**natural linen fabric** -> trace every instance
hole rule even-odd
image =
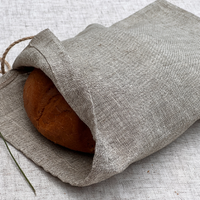
[[[37,35],[15,60],[13,69],[0,78],[0,128],[4,136],[9,142],[37,164],[63,181],[76,186],[87,186],[101,181],[121,172],[131,164],[159,150],[174,140],[190,127],[193,123],[200,118],[200,106],[199,102],[200,90],[200,48],[199,44],[200,36],[200,19],[193,15],[163,0],[158,0],[138,12],[108,28],[97,24],[90,25],[82,32],[73,38],[60,42],[48,28]],[[27,116],[23,104],[23,86],[32,67],[39,68],[45,72],[51,79],[65,99],[82,120],[88,125],[96,142],[95,152],[94,156],[72,151],[54,144],[42,136],[33,126]]]

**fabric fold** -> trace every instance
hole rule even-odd
[[[31,40],[29,44],[19,55],[14,62],[12,70],[0,78],[0,83],[7,83],[0,90],[0,101],[1,105],[0,120],[0,127],[4,136],[9,142],[37,164],[64,182],[77,186],[87,186],[104,180],[124,170],[132,163],[142,159],[166,146],[187,130],[192,124],[200,118],[200,106],[198,101],[200,94],[200,82],[199,78],[200,68],[200,48],[198,44],[199,39],[200,23],[199,18],[163,0],[157,0],[140,11],[123,20],[108,27],[96,24],[92,24],[73,38],[61,41],[48,29],[41,32]],[[40,68],[53,82],[64,98],[81,119],[90,129],[96,144],[94,156],[72,151],[54,144],[42,136],[32,125],[25,112],[23,105],[23,87],[29,72],[34,68]]]

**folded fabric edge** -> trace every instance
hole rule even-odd
[[[177,7],[175,5],[171,4],[164,0],[158,0],[155,2],[158,2],[162,4],[162,3],[168,5],[172,7],[179,8]],[[151,6],[155,3],[151,4],[152,5],[147,8],[145,9],[147,10],[139,11],[138,10],[138,14],[140,11],[140,13],[144,12],[149,9],[151,8]],[[191,14],[187,12],[188,14],[183,13],[187,16],[193,16],[193,19],[195,17],[196,19],[196,16],[192,14],[190,15]],[[181,13],[182,11],[182,9],[178,8],[180,9]],[[115,172],[118,173],[120,172]],[[199,21],[199,18],[198,19]]]

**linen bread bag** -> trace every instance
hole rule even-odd
[[[60,42],[53,33],[47,29],[39,33],[20,54],[16,59],[12,69],[0,78],[0,129],[5,138],[9,142],[37,164],[64,182],[77,186],[87,186],[104,180],[124,170],[132,163],[144,158],[166,146],[178,137],[200,118],[200,105],[199,101],[200,93],[200,48],[199,44],[200,36],[200,19],[193,15],[163,0],[158,0],[127,18],[108,27],[97,24],[90,25],[83,31],[73,38]],[[89,128],[96,143],[94,156],[70,150],[57,145],[48,140],[39,133],[30,121],[25,111],[23,103],[23,88],[29,73],[34,68],[39,68],[49,77],[67,102],[80,118]]]

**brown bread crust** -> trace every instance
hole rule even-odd
[[[94,153],[95,143],[92,136],[91,132],[87,125],[83,123],[77,115],[68,104],[60,93],[54,85],[50,78],[47,77],[44,72],[39,69],[35,68],[30,74],[27,79],[24,88],[23,94],[24,106],[28,116],[30,120],[39,132],[48,139],[55,143],[76,151],[79,151],[87,153]]]

